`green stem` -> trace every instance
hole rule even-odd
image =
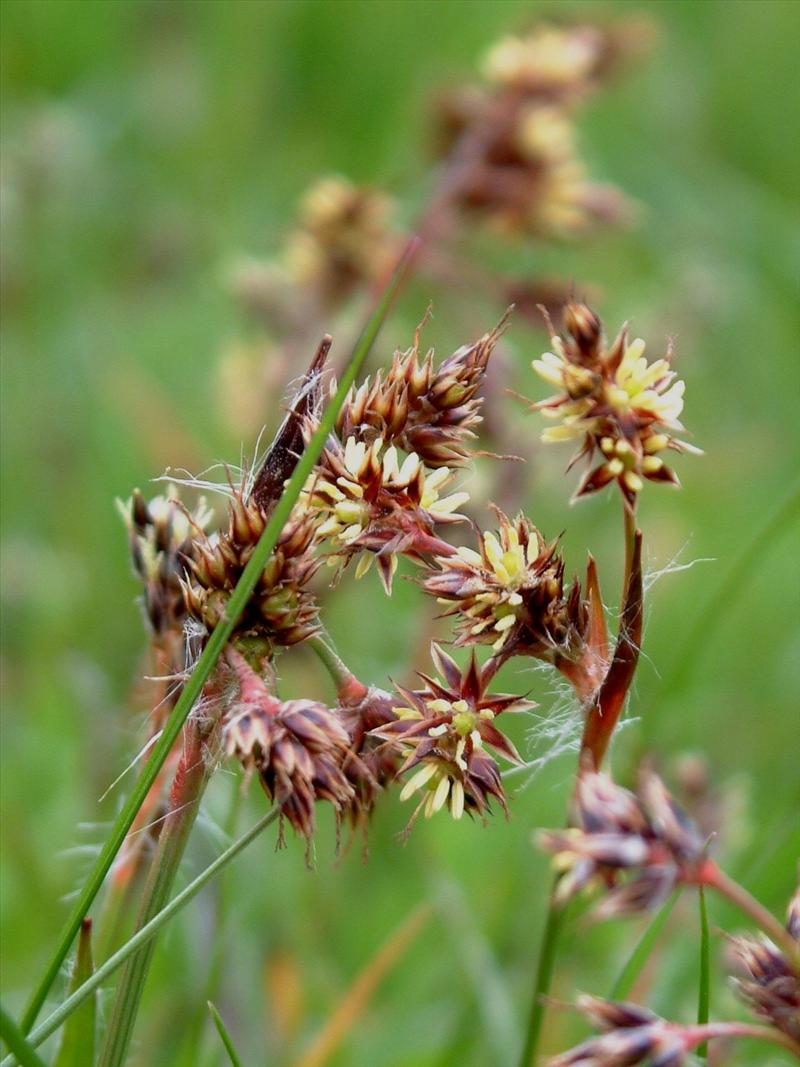
[[[168,922],[194,898],[206,884],[222,870],[278,817],[279,809],[273,808],[226,850],[178,894],[156,915],[95,971],[92,977],[70,996],[29,1036],[28,1043],[32,1048],[36,1048],[58,1029],[75,1010],[102,985],[140,948],[148,943],[164,925]],[[0,1067],[14,1067],[15,1060],[13,1056],[4,1058]]]
[[[519,1067],[531,1067],[535,1062],[545,1015],[545,999],[551,987],[559,938],[563,924],[564,907],[556,903],[555,892],[558,878],[557,876],[550,894],[547,917],[540,948],[528,1025]]]
[[[304,450],[237,585],[228,601],[224,621],[216,627],[186,684],[129,798],[116,819],[109,836],[74,906],[60,937],[55,951],[23,1015],[21,1029],[25,1034],[30,1031],[61,968],[84,918],[87,914],[148,793],[245,608],[296,502],[324,447],[343,402],[361,367],[389,310],[394,296],[418,247],[418,241],[411,239],[393,276],[356,344],[335,395],[322,414],[319,426]]]
[[[229,1033],[218,1011],[212,1002],[208,1000],[208,1007],[221,1040],[226,1051],[232,1067],[243,1067],[242,1061],[239,1057]]]
[[[609,994],[609,999],[613,1001],[621,1001],[626,999],[653,950],[658,939],[680,895],[679,889],[666,902],[648,925],[629,958],[622,969]]]
[[[204,757],[205,739],[201,734],[198,724],[191,720],[184,733],[185,749],[177,770],[170,798],[170,810],[163,824],[145,888],[137,926],[137,932],[162,910],[171,895],[172,887],[198,813],[201,799],[211,775],[211,768]],[[121,1067],[125,1062],[147,977],[157,942],[152,939],[128,960],[116,991],[105,1038],[97,1067]]]
[[[632,570],[636,539],[636,511],[623,504],[624,546],[624,553],[625,567],[622,587],[624,600]]]
[[[329,635],[326,633],[315,635],[307,639],[307,644],[315,653],[335,684],[338,692],[351,686],[356,680],[354,675],[339,656]]]
[[[0,1005],[0,1036],[12,1054],[8,1059],[12,1062],[17,1062],[23,1067],[45,1067],[44,1063],[35,1051],[31,1042],[27,1040],[8,1013]]]
[[[699,974],[697,1021],[699,1026],[703,1026],[708,1023],[710,1003],[710,937],[707,908],[704,887],[700,885],[699,893],[700,939]],[[702,1059],[708,1059],[708,1047],[706,1041],[697,1047],[697,1055]]]

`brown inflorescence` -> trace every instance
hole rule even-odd
[[[734,959],[743,976],[734,980],[734,987],[756,1016],[794,1040],[800,1043],[800,975],[795,964],[788,959],[784,951],[773,943],[765,934],[758,938],[736,937],[730,939]],[[800,888],[789,904],[786,927],[787,932],[798,944],[800,951]]]
[[[672,799],[660,778],[649,770],[642,773],[636,794],[617,785],[605,774],[588,771],[580,774],[576,788],[577,826],[560,831],[545,831],[538,835],[539,846],[554,855],[554,865],[561,874],[556,891],[557,900],[566,901],[587,886],[601,887],[604,896],[596,910],[598,917],[607,918],[644,911],[658,906],[680,882],[697,882],[705,852],[705,843],[693,825]]]
[[[313,516],[298,509],[282,530],[275,548],[237,625],[236,637],[250,637],[263,644],[265,651],[302,642],[317,630],[318,604],[307,585],[321,563],[314,555],[316,521]],[[237,490],[230,501],[228,528],[223,531],[196,537],[183,584],[187,612],[210,632],[223,620],[229,599],[266,526],[267,518],[264,512]]]
[[[576,147],[574,114],[581,101],[598,87],[607,70],[613,33],[589,26],[543,26],[527,35],[506,37],[491,47],[484,64],[485,85],[467,87],[443,97],[439,110],[438,142],[440,153],[451,158],[450,201],[463,212],[484,219],[498,229],[513,233],[533,232],[547,236],[571,236],[601,222],[615,222],[629,213],[624,197],[614,187],[593,183]]]

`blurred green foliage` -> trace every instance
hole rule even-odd
[[[649,17],[658,32],[653,53],[592,102],[581,123],[582,146],[595,176],[616,182],[642,205],[636,227],[570,246],[522,245],[505,253],[516,271],[562,276],[591,291],[610,329],[628,317],[656,352],[668,333],[677,337],[678,369],[687,382],[686,420],[707,456],[680,462],[682,493],[648,489],[641,510],[651,574],[677,559],[707,561],[660,580],[650,591],[645,650],[628,726],[616,746],[615,769],[624,778],[643,751],[655,755],[669,777],[680,754],[701,752],[726,810],[719,848],[735,874],[776,911],[790,895],[798,846],[798,712],[797,543],[785,522],[730,589],[711,628],[696,636],[690,669],[681,669],[688,633],[742,551],[798,485],[798,322],[796,285],[798,140],[789,134],[798,103],[795,42],[800,22],[794,2],[527,3],[338,0],[159,2],[134,0],[6,0],[2,7],[3,237],[3,994],[12,1010],[20,1008],[64,919],[63,894],[77,885],[120,795],[97,801],[141,744],[144,709],[127,697],[143,645],[123,533],[112,502],[171,465],[201,467],[250,449],[220,416],[218,366],[223,345],[246,330],[220,278],[231,255],[272,251],[289,223],[299,191],[320,173],[339,172],[390,188],[409,220],[429,185],[425,116],[435,89],[471,78],[478,57],[496,36],[538,16]],[[381,943],[422,900],[433,900],[436,913],[331,1063],[382,1065],[511,1064],[527,1004],[548,876],[530,830],[562,819],[574,756],[554,758],[512,801],[512,818],[486,828],[439,819],[417,827],[405,848],[395,838],[409,814],[393,794],[379,807],[364,866],[357,847],[334,863],[331,825],[323,818],[316,869],[308,871],[297,843],[275,856],[269,840],[258,842],[226,877],[230,909],[219,1003],[245,1063],[290,1063]],[[137,1064],[181,1065],[191,1018],[205,1027],[209,1064],[224,1062],[204,1008],[203,983],[216,897],[200,898],[162,940],[138,1032]],[[388,603],[374,581],[345,581],[331,604],[331,626],[345,656],[366,679],[409,676],[431,607],[404,581]],[[612,607],[620,565],[617,501],[595,498],[568,512],[563,453],[536,448],[537,427],[507,401],[530,443],[528,510],[548,534],[563,529],[571,566],[581,568],[587,545],[599,559]],[[415,284],[377,345],[380,359],[406,343],[429,298],[438,310],[428,338],[447,353],[496,320],[500,310],[486,294],[470,293],[475,320],[464,323],[455,294]],[[640,931],[637,923],[595,927],[577,920],[554,995],[606,991]],[[651,1006],[689,1021],[696,998],[694,909],[685,904],[649,979]],[[234,780],[220,773],[187,867],[194,871],[215,852]],[[537,392],[528,366],[544,337],[519,320],[507,335],[518,390]],[[300,653],[285,662],[285,688],[308,695],[327,692],[312,659]],[[711,1015],[739,1011],[722,979],[718,938]],[[569,1014],[556,1013],[547,1040],[554,1051],[582,1032]],[[557,698],[538,674],[506,679],[532,690],[543,717]],[[737,916],[711,900],[711,925],[736,925]],[[254,788],[243,821],[265,803]]]

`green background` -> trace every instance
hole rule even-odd
[[[580,143],[594,176],[620,185],[641,206],[635,228],[555,248],[531,241],[502,251],[501,260],[520,274],[560,276],[590,291],[610,330],[628,317],[656,355],[669,334],[677,339],[677,368],[687,383],[686,422],[706,456],[678,460],[683,492],[648,488],[641,508],[649,573],[679,561],[706,560],[654,584],[649,596],[644,661],[614,767],[624,779],[643,750],[655,755],[669,777],[681,753],[701,752],[725,804],[718,849],[731,870],[773,909],[782,910],[792,888],[798,847],[798,712],[797,541],[784,520],[726,586],[725,576],[798,485],[797,173],[796,3],[755,2],[547,5],[488,2],[98,2],[7,0],[3,6],[3,738],[2,993],[9,1008],[19,1010],[64,919],[64,896],[77,887],[122,793],[97,801],[143,741],[144,708],[128,695],[144,648],[123,533],[112,502],[171,465],[201,467],[251,449],[220,412],[218,365],[224,346],[249,331],[221,277],[233,255],[272,253],[290,223],[299,192],[319,174],[339,172],[389,188],[409,220],[430,186],[426,116],[433,91],[470,78],[480,55],[495,37],[543,14],[648,18],[658,33],[652,52],[591,101],[580,119]],[[275,855],[267,838],[255,844],[227,875],[230,911],[219,1004],[247,1064],[291,1064],[379,945],[420,902],[434,902],[432,919],[380,988],[332,1063],[360,1065],[511,1064],[520,1039],[548,879],[546,859],[531,846],[531,831],[561,821],[575,757],[561,753],[511,799],[511,821],[453,824],[443,816],[417,827],[405,847],[395,839],[409,813],[392,792],[376,812],[366,866],[357,846],[336,863],[329,818],[321,817],[316,870],[307,871],[299,842]],[[200,1011],[215,901],[213,890],[194,903],[162,940],[137,1033],[137,1064],[180,1065],[187,1021]],[[330,626],[346,658],[369,681],[408,677],[432,608],[407,581],[386,601],[373,577],[356,586],[346,579],[329,605]],[[598,557],[612,609],[619,575],[618,502],[596,497],[570,510],[561,449],[538,449],[538,426],[507,401],[529,446],[527,511],[550,536],[564,529],[570,569],[581,568],[587,547]],[[380,360],[404,345],[430,298],[438,311],[427,337],[444,355],[496,320],[502,309],[484,292],[457,293],[418,281],[406,291],[375,352]],[[555,996],[607,990],[642,923],[596,927],[581,919],[569,935]],[[695,911],[686,904],[648,979],[650,1006],[688,1022],[695,1008]],[[233,780],[219,773],[185,870],[196,873],[215,852]],[[544,346],[544,335],[519,319],[507,335],[515,388],[540,397],[528,363]],[[283,667],[286,690],[309,696],[327,694],[315,663],[299,651]],[[532,690],[544,717],[559,700],[547,677],[527,672],[505,683]],[[547,1039],[553,1052],[585,1032],[569,1013],[556,1014]],[[712,1014],[740,1013],[724,981],[719,937]],[[282,966],[282,989],[296,988],[297,1020],[267,990]],[[515,724],[517,739],[534,729],[533,755],[546,756],[550,742],[534,719]],[[711,923],[737,928],[737,916],[713,900]],[[692,628],[724,584],[725,592],[701,633]],[[734,1062],[784,1062],[753,1047]],[[265,806],[253,787],[240,826]],[[208,1024],[208,1063],[223,1062]],[[338,356],[353,330],[340,324]]]

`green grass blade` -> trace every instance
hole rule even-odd
[[[302,455],[228,603],[225,621],[215,629],[189,678],[153,749],[129,798],[116,819],[108,838],[74,906],[61,935],[56,949],[23,1015],[21,1029],[25,1034],[30,1031],[59,972],[83,920],[90,908],[149,791],[245,608],[307,478],[311,474],[346,396],[364,362],[386,316],[402,279],[418,245],[417,240],[411,240],[377,306],[356,343],[335,395],[324,410],[319,426]]]
[[[19,1063],[23,1067],[47,1067],[35,1051],[32,1045],[21,1032],[14,1021],[0,1005],[0,1036],[12,1054],[6,1061]]]
[[[670,897],[650,922],[641,937],[622,969],[609,994],[609,999],[617,1001],[625,1000],[630,993],[647,960],[650,956],[661,933],[680,895],[680,889]]]
[[[97,994],[87,997],[80,1007],[66,1023],[60,1051],[53,1067],[81,1067],[94,1063],[96,1032]],[[74,992],[90,979],[94,970],[91,943],[91,920],[87,918],[83,922],[79,936],[77,955],[75,968],[70,986],[70,992]]]
[[[228,1055],[232,1067],[243,1067],[243,1063],[236,1050],[232,1040],[222,1019],[218,1011],[212,1002],[208,1000],[208,1007],[217,1030]]]
[[[280,809],[274,808],[227,849],[179,893],[152,919],[135,934],[112,956],[96,969],[92,977],[66,999],[29,1037],[30,1048],[36,1048],[62,1025],[68,1017],[80,1007],[130,956],[144,945],[169,921],[218,873],[223,869],[269,825],[277,818]],[[0,1067],[13,1067],[15,1057],[5,1057]]]
[[[546,923],[542,938],[535,978],[533,995],[525,1040],[519,1067],[531,1067],[536,1061],[545,1015],[545,999],[551,987],[559,939],[563,924],[565,907],[555,903],[555,891],[558,879],[557,875],[550,895]]]
[[[707,908],[704,887],[700,885],[699,890],[700,939],[698,1004],[697,1019],[698,1025],[705,1025],[709,1019],[710,995],[710,937]],[[705,1042],[697,1048],[696,1053],[700,1059],[707,1059],[708,1049]]]

